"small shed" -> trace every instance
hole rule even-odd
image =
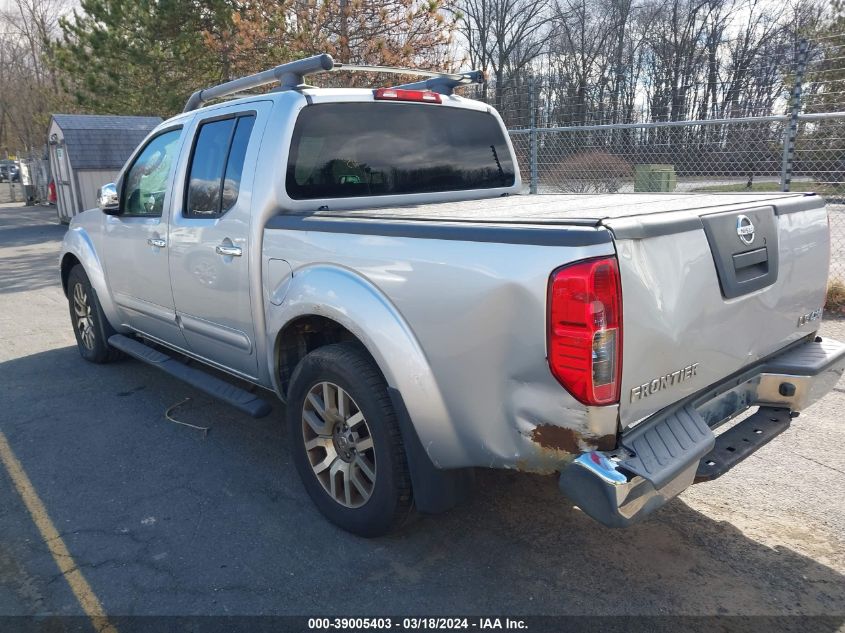
[[[115,180],[120,170],[137,146],[162,119],[157,117],[94,115],[54,114],[51,119],[48,131],[48,138],[50,169],[56,186],[57,210],[60,222],[68,223],[73,216],[97,205],[96,192],[99,187]]]

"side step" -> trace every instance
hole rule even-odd
[[[269,403],[246,390],[209,374],[202,370],[191,367],[139,341],[116,333],[108,339],[108,344],[136,359],[149,364],[177,378],[255,418],[266,417],[273,409]]]
[[[786,408],[760,407],[756,413],[716,437],[715,445],[711,451],[702,457],[694,481],[699,482],[712,480],[724,474],[736,464],[766,444],[788,428],[791,422],[791,411]]]

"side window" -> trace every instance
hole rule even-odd
[[[199,129],[191,161],[187,199],[184,217],[191,218],[200,218],[219,217],[220,213],[221,185],[223,172],[230,142],[236,119],[232,118],[205,123]]]
[[[245,116],[239,118],[230,149],[223,185],[222,202],[222,212],[224,213],[234,206],[238,198],[245,157],[254,122],[256,116]]]
[[[178,150],[178,143],[181,132],[181,128],[162,133],[147,144],[127,172],[123,192],[124,196],[123,201],[124,214],[128,216],[161,216],[168,178],[175,155]]]
[[[200,125],[190,164],[185,210],[183,216],[187,218],[218,218],[234,206],[238,197],[246,151],[255,118],[254,114],[209,122]]]

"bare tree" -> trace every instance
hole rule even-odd
[[[587,123],[587,109],[595,110],[599,119],[603,118],[601,112],[604,108],[604,94],[615,73],[607,70],[616,64],[613,56],[607,54],[609,46],[618,44],[617,31],[621,28],[619,16],[615,15],[616,3],[611,0],[559,0],[556,10],[556,19],[552,49],[572,84],[567,87],[567,123]]]
[[[456,4],[459,18],[458,31],[465,37],[470,62],[487,72],[492,71],[495,89],[495,104],[501,109],[505,90],[543,51],[550,34],[548,26],[552,18],[549,0],[459,0]]]
[[[41,145],[51,106],[60,92],[59,82],[51,63],[51,43],[58,31],[59,19],[67,7],[67,0],[10,0],[0,15],[0,64],[2,68],[0,74],[0,142],[6,151],[21,149],[30,150]]]

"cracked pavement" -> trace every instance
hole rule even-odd
[[[83,362],[76,351],[65,299],[59,286],[56,257],[65,228],[56,224],[55,209],[0,205],[0,424],[82,572],[110,615],[233,615],[266,614],[331,615],[747,614],[837,616],[833,631],[845,623],[845,519],[844,384],[795,421],[788,431],[718,481],[693,487],[648,521],[624,531],[609,530],[590,520],[561,497],[554,478],[506,472],[480,472],[473,500],[443,516],[419,517],[394,537],[366,541],[340,531],[322,519],[307,497],[290,462],[280,406],[267,418],[254,421],[149,367],[130,360],[100,367]],[[0,470],[0,615],[82,613],[4,470]],[[164,410],[187,396],[193,400],[178,410],[178,419],[212,428],[208,436],[165,420]],[[825,321],[821,332],[845,339],[845,322]]]

